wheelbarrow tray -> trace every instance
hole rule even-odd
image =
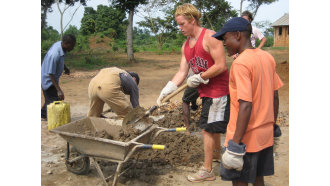
[[[127,142],[123,142],[119,141],[96,137],[93,137],[85,134],[86,131],[97,132],[105,131],[116,139],[119,135],[119,133],[122,128],[122,124],[121,120],[108,119],[102,118],[91,117],[88,117],[75,121],[59,127],[50,131],[58,134],[77,149],[80,153],[89,156],[101,158],[111,159],[117,161],[124,161],[127,155],[133,148],[137,144],[134,142],[143,143],[148,143],[150,140],[153,131],[156,127],[151,127],[147,129],[135,138]]]

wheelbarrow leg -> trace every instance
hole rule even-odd
[[[96,158],[91,158],[94,165],[97,171],[103,182],[105,186],[109,186],[108,185],[102,171],[100,167],[95,159]]]
[[[118,163],[118,164],[114,177],[112,186],[116,186],[117,182],[118,182],[118,178],[122,165],[123,162],[122,162]]]

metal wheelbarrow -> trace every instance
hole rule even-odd
[[[162,132],[185,131],[185,128],[177,128],[171,129],[159,127],[156,125],[151,125],[147,128],[139,135],[133,139],[127,142],[124,142],[91,136],[85,134],[86,131],[99,132],[105,132],[116,139],[119,135],[119,133],[122,128],[122,121],[120,120],[108,119],[92,117],[88,117],[67,124],[49,131],[58,134],[67,141],[67,149],[65,159],[66,166],[69,171],[79,175],[82,174],[87,174],[90,166],[90,162],[94,165],[105,186],[109,185],[107,182],[113,177],[112,185],[114,186],[117,184],[119,176],[126,172],[130,167],[121,172],[122,165],[139,149],[149,149],[162,150],[166,148],[164,145],[150,144],[151,140],[153,139]],[[115,173],[106,178],[105,177],[97,161],[98,160],[105,160],[117,163],[117,167]],[[76,152],[70,152],[70,144],[74,147]],[[74,153],[77,157],[72,157]]]

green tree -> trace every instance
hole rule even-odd
[[[175,35],[177,28],[173,25],[174,21],[173,14],[173,8],[168,8],[171,6],[165,6],[160,2],[156,0],[152,1],[143,8],[144,12],[143,18],[144,16],[145,21],[141,21],[137,23],[140,26],[149,29],[153,34],[157,42],[157,47],[159,51],[161,51],[163,45],[169,37]],[[162,19],[160,16],[155,17],[155,13],[153,12],[162,12],[165,14]]]
[[[88,35],[96,33],[102,32],[109,37],[113,37],[117,38],[123,35],[123,34],[122,30],[126,29],[126,26],[127,22],[125,19],[125,12],[119,9],[109,6],[99,5],[95,11],[92,7],[85,7],[84,15],[81,21],[81,26],[80,30],[83,35]]]
[[[133,51],[133,17],[137,7],[141,4],[146,4],[147,2],[147,0],[112,0],[112,1],[116,8],[117,7],[128,12],[128,17],[127,36],[127,45],[126,43],[127,48],[127,52],[128,60],[131,62],[136,62]]]
[[[41,34],[41,49],[42,55],[48,50],[53,43],[59,40],[60,40],[60,36],[57,30],[50,26],[48,28],[46,25],[46,27],[42,29]]]
[[[81,21],[81,25],[80,30],[83,35],[89,35],[95,33],[95,27],[96,11],[91,7],[85,7],[84,13],[83,17]]]
[[[59,39],[59,35],[58,31],[53,28],[52,26],[47,26],[49,27],[46,27],[42,30],[41,35],[41,40],[48,40],[57,41]]]
[[[76,26],[70,25],[68,29],[64,32],[64,35],[70,34],[75,36],[76,38],[78,36],[79,32],[79,31]]]
[[[127,23],[125,19],[126,17],[125,12],[119,9],[113,8],[115,7],[109,6],[99,5],[97,8],[97,13],[95,21],[96,25],[95,26],[95,31],[97,32],[101,32],[108,31],[110,27],[111,28],[115,30],[118,36],[122,33],[123,25],[123,23]]]

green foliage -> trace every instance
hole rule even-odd
[[[70,34],[75,36],[76,38],[78,36],[79,32],[79,31],[76,26],[72,25],[70,25],[68,29],[64,32],[64,35]]]
[[[271,50],[288,50],[290,48],[288,47],[271,47]]]
[[[57,30],[53,29],[54,28],[50,26],[43,29],[42,28],[41,35],[41,53],[43,57],[45,54],[52,45],[52,44],[60,40],[60,36]]]
[[[85,17],[85,14],[81,21],[81,26],[80,30],[83,35],[89,35],[95,33],[95,15],[86,15]],[[85,10],[86,13],[86,9],[91,7],[86,7]]]
[[[263,46],[268,47],[272,47],[274,43],[274,37],[272,36],[266,36],[266,40],[267,38],[265,45]]]
[[[127,12],[131,10],[133,10],[133,12],[135,8],[141,4],[145,4],[148,3],[148,0],[113,0],[112,2],[115,7],[119,9],[125,10]]]
[[[274,37],[272,36],[265,36],[266,38],[266,42],[263,47],[272,47],[274,43]],[[256,43],[256,47],[259,46],[259,45],[261,41],[259,40],[257,40]]]
[[[80,29],[83,35],[89,35],[102,32],[108,37],[112,37],[117,38],[125,34],[124,30],[127,24],[127,22],[125,19],[126,16],[124,11],[115,8],[111,6],[98,5],[96,12],[93,8],[89,7],[86,7],[85,10],[84,16],[81,21],[81,27]]]
[[[41,40],[47,40],[56,41],[60,39],[60,37],[58,31],[56,30],[51,26],[50,26],[48,27],[47,27],[43,29],[42,28],[41,35]]]
[[[106,30],[103,32],[104,35],[110,38],[116,38],[117,36],[116,30],[112,28],[110,28]]]
[[[117,47],[116,45],[112,47],[112,50],[116,52],[117,50],[118,52],[118,45]]]
[[[81,34],[79,34],[76,38],[76,45],[74,50],[77,51],[84,51],[89,50],[89,43],[88,36],[85,36]]]

